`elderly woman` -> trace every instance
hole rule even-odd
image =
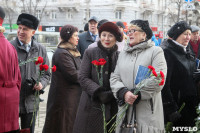
[[[174,122],[174,126],[178,126],[185,127],[183,126],[192,127],[194,126],[194,119],[196,116],[197,96],[197,92],[193,78],[193,71],[194,73],[196,67],[195,60],[195,54],[193,57],[190,52],[191,51],[186,50],[186,48],[190,40],[191,33],[191,29],[189,25],[184,21],[181,21],[172,26],[170,30],[168,32],[168,36],[172,39],[168,39],[165,43],[163,48],[168,67],[166,83],[162,91],[163,105],[164,106],[165,122],[169,121]],[[185,106],[181,112],[181,116],[178,111],[181,106],[185,101]]]
[[[110,88],[110,84],[109,80],[111,72],[114,71],[118,56],[116,41],[122,41],[122,34],[116,24],[111,22],[107,22],[100,26],[99,31],[99,36],[100,40],[98,42],[98,47],[87,49],[84,54],[82,62],[79,76],[79,80],[83,91],[82,92],[81,98],[75,123],[73,133],[104,133],[104,128],[103,124],[104,122],[103,117],[103,113],[101,107],[103,103],[105,106],[105,119],[107,123],[117,112],[117,104],[115,99]],[[102,59],[102,58],[106,60],[106,64],[104,65],[102,74],[103,78],[103,85],[100,84],[98,78],[98,73],[95,65],[91,63],[92,61]],[[111,122],[107,127],[108,130],[113,121]]]
[[[153,41],[150,40],[152,36],[152,32],[149,26],[148,21],[144,20],[132,20],[128,30],[128,35],[130,39],[130,42],[123,52],[120,53],[116,67],[114,73],[112,73],[110,79],[111,87],[115,97],[118,99],[120,105],[124,103],[128,103],[129,104],[128,108],[126,112],[126,117],[127,121],[133,125],[137,123],[137,133],[164,133],[164,127],[163,108],[161,96],[161,91],[163,87],[158,85],[160,84],[156,82],[155,76],[144,80],[144,85],[138,95],[134,95],[133,93],[136,86],[134,83],[139,65],[146,67],[150,65],[154,67],[156,72],[158,73],[162,70],[165,75],[167,71],[166,63],[163,51],[160,47],[156,47]],[[121,127],[124,123],[125,117],[124,117],[119,124],[116,129],[116,133],[128,133]],[[120,114],[121,116],[123,106],[120,106],[119,107],[118,118],[120,121]]]
[[[46,116],[45,124],[43,129],[43,133],[72,133],[74,122],[75,120],[81,93],[81,90],[80,85],[78,79],[78,73],[80,66],[81,62],[80,58],[80,54],[76,47],[77,46],[79,37],[78,36],[78,29],[75,27],[71,25],[66,25],[61,29],[60,33],[61,41],[58,46],[58,47],[53,56],[52,63],[52,65],[56,65],[58,67],[57,68],[56,72],[53,72],[52,75],[51,83],[48,98]]]

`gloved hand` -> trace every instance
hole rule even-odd
[[[141,92],[140,91],[135,95],[138,95],[137,99],[134,101],[134,104],[138,104],[141,99]],[[134,94],[135,88],[130,90],[132,91],[131,92]]]
[[[181,114],[177,111],[175,112],[174,112],[168,116],[169,121],[172,122],[176,122],[177,120],[181,118]]]
[[[97,96],[100,102],[104,104],[109,102],[114,98],[113,94],[111,90],[107,91],[104,91],[97,94]]]

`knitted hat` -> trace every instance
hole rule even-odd
[[[63,26],[60,32],[60,36],[61,38],[64,42],[68,42],[69,38],[70,39],[74,32],[78,32],[78,28],[71,25],[66,25],[64,26]]]
[[[115,36],[117,41],[120,42],[123,40],[123,35],[121,31],[120,30],[117,25],[111,22],[107,22],[100,26],[99,30],[98,28],[99,31],[99,37],[100,37],[102,32],[105,31],[107,31],[111,33]]]
[[[168,33],[167,31],[168,36],[174,40],[176,40],[183,32],[187,30],[191,30],[191,27],[186,23],[188,22],[182,21],[175,23],[168,31]]]
[[[39,22],[39,20],[34,16],[30,14],[25,13],[21,13],[23,14],[20,14],[17,20],[17,25],[21,25],[19,24],[24,25],[35,30],[37,29]]]
[[[130,23],[134,25],[137,25],[139,27],[146,33],[148,41],[150,38],[151,40],[151,38],[153,34],[151,28],[150,28],[148,20],[132,20]]]
[[[125,28],[125,24],[124,26],[123,22],[119,21],[115,23],[117,24],[115,25],[122,27],[124,30]]]

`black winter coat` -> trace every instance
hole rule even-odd
[[[165,85],[162,91],[162,96],[163,104],[164,108],[165,122],[169,121],[169,117],[173,112],[178,111],[178,110],[185,101],[185,106],[182,111],[181,114],[182,115],[178,122],[174,123],[174,125],[179,126],[193,126],[194,124],[194,119],[196,116],[197,96],[197,92],[195,84],[193,77],[193,74],[196,68],[195,57],[191,55],[192,54],[187,51],[186,53],[183,48],[174,43],[172,40],[168,39],[168,40],[164,42],[169,44],[164,44],[165,47],[162,47],[164,51],[165,56],[167,63],[168,70],[167,71],[167,77]]]
[[[80,84],[82,89],[82,93],[78,110],[74,127],[73,133],[103,133],[103,114],[101,108],[102,101],[99,100],[97,95],[99,94],[101,88],[98,81],[96,68],[91,62],[94,60],[100,60],[98,59],[103,58],[107,61],[103,69],[103,86],[108,97],[107,97],[105,105],[106,110],[105,108],[106,121],[109,121],[117,112],[117,104],[115,99],[111,91],[109,79],[110,79],[110,74],[114,71],[118,57],[117,46],[116,44],[113,49],[109,51],[103,48],[99,41],[98,43],[98,47],[87,49],[84,54],[81,66],[79,77]]]

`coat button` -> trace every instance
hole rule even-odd
[[[105,71],[105,74],[108,74],[108,71]]]

